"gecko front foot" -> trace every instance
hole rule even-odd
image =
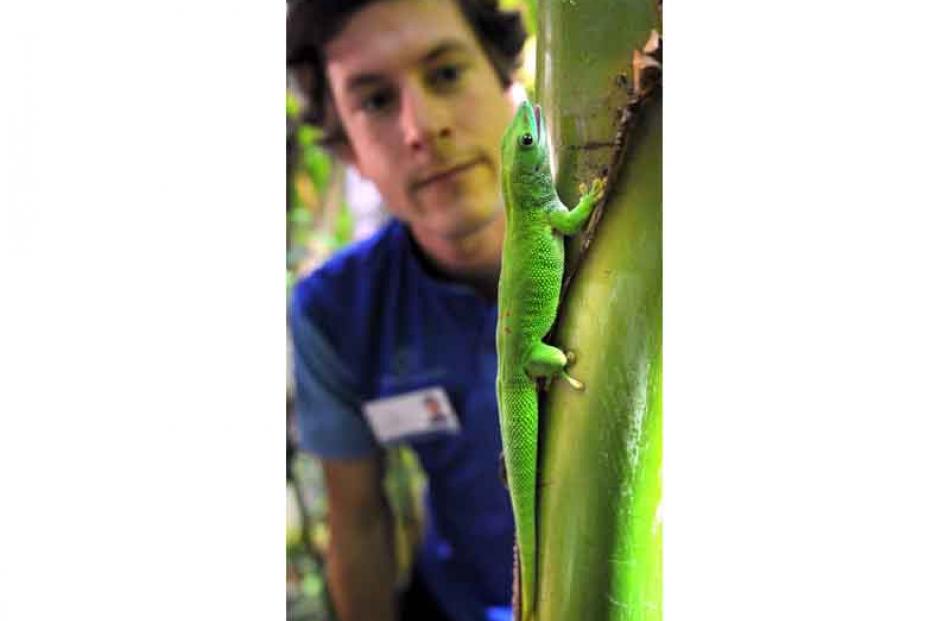
[[[578,187],[579,193],[582,198],[590,201],[595,204],[601,201],[606,189],[606,177],[596,177],[590,185],[585,182],[581,182]]]

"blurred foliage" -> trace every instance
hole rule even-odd
[[[301,123],[302,105],[288,89],[286,97],[287,135],[286,278],[288,292],[301,275],[308,272],[349,239],[349,211],[343,207],[332,214],[331,204],[343,205],[342,194],[334,200],[332,196],[333,178],[340,166],[320,144],[320,129]],[[332,621],[333,617],[323,569],[329,539],[326,518],[327,514],[326,497],[319,465],[314,458],[288,449],[287,517],[286,538],[286,583],[287,619],[295,621]],[[290,433],[288,443],[294,442]],[[326,233],[329,226],[334,233]],[[292,395],[287,396],[292,404]]]
[[[299,276],[312,270],[335,251],[351,241],[353,234],[353,219],[343,190],[344,166],[319,145],[323,131],[300,121],[301,104],[289,90],[287,94],[287,150],[288,168],[287,191],[287,257],[288,285],[292,285]]]
[[[507,10],[517,10],[521,11],[529,36],[536,36],[537,28],[537,0],[500,0],[500,6]]]
[[[312,620],[329,621],[333,619],[324,573],[324,564],[329,544],[329,530],[327,524],[327,503],[322,474],[318,460],[306,454],[298,453],[292,459],[291,468],[295,490],[288,486],[286,545],[287,569],[287,618],[292,621]],[[384,489],[395,520],[395,539],[397,570],[397,583],[401,588],[407,585],[411,573],[413,553],[421,541],[424,530],[423,504],[425,477],[413,452],[405,446],[387,449]],[[309,525],[309,532],[304,533],[304,523]]]

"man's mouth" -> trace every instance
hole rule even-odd
[[[482,163],[482,159],[475,159],[431,172],[411,184],[411,189],[415,191],[432,184],[452,178]]]

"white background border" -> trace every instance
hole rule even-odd
[[[0,619],[274,619],[284,615],[284,78],[284,4],[277,2],[178,2],[6,2],[0,10],[0,447]],[[946,619],[950,614],[946,588],[950,512],[947,508],[948,332],[948,115],[946,10],[932,2],[779,4],[747,1],[665,6],[665,404],[665,619]]]

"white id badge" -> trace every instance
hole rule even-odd
[[[435,433],[458,433],[460,429],[459,421],[443,387],[431,387],[386,398],[365,402],[362,409],[378,442],[382,444],[391,444],[413,436]]]

